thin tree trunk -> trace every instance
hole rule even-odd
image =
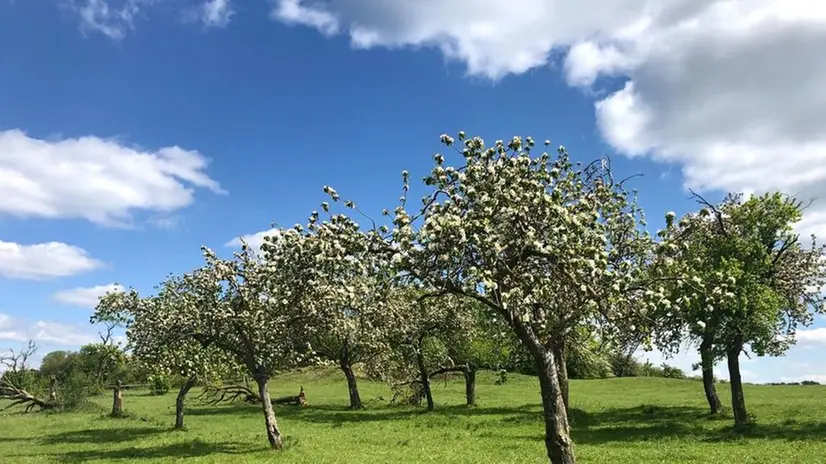
[[[477,370],[475,365],[469,362],[463,371],[465,379],[466,387],[466,403],[469,407],[475,405],[476,396],[475,392],[476,382],[476,372]]]
[[[427,410],[432,411],[435,409],[430,382],[429,375],[426,369],[422,346],[423,337],[419,337],[416,353],[416,360],[420,375],[420,379],[427,403]]]
[[[184,411],[185,399],[188,393],[197,381],[197,377],[193,375],[187,379],[180,389],[176,399],[176,416],[175,429],[183,429],[184,425]]]
[[[714,364],[714,360],[712,350],[712,343],[710,338],[703,338],[700,348],[703,384],[706,397],[712,416],[721,412],[722,404],[715,387],[713,370]]]
[[[53,374],[50,378],[49,387],[49,402],[52,404],[56,404],[57,400],[57,378]]]
[[[743,348],[742,335],[737,334],[727,351],[727,359],[730,379],[730,383],[732,402],[732,409],[735,421],[735,426],[739,426],[746,425],[749,421],[743,390],[739,361],[739,356]]]
[[[553,355],[558,373],[559,382],[564,405],[566,410],[566,415],[570,407],[569,398],[569,382],[565,349],[565,344],[564,340],[560,340],[558,343],[554,344],[553,351]]]
[[[525,326],[519,320],[514,320],[513,326],[522,343],[530,352],[535,362],[540,383],[546,434],[545,441],[547,453],[551,464],[575,464],[575,457],[570,432],[566,409],[558,376],[559,372],[554,356],[545,348],[530,328]]]
[[[258,372],[255,378],[258,388],[267,431],[267,437],[272,449],[281,449],[283,445],[282,437],[276,420],[271,400],[267,387],[268,378],[264,373]]]
[[[347,380],[349,393],[350,409],[363,409],[363,405],[361,401],[358,389],[356,377],[348,360],[342,360],[340,366]]]

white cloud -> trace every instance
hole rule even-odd
[[[229,23],[234,13],[230,0],[206,0],[199,8],[199,15],[201,20],[206,26],[220,28],[226,27]]]
[[[103,263],[90,257],[88,252],[78,247],[59,242],[52,242],[29,245],[0,241],[0,276],[19,279],[36,280],[68,276],[93,270],[102,267]],[[0,186],[0,192],[4,188]]]
[[[816,328],[799,330],[796,334],[795,338],[797,342],[797,345],[805,347],[826,347],[826,327],[820,327]]]
[[[107,0],[66,0],[62,3],[79,16],[81,23],[81,28],[84,33],[91,32],[98,32],[116,40],[122,39],[134,26],[133,21],[144,5],[153,3],[157,0],[126,0],[111,2]]]
[[[72,139],[46,140],[33,138],[18,130],[0,131],[0,199],[0,212],[20,217],[83,218],[104,226],[130,226],[133,211],[169,213],[193,203],[194,187],[206,188],[216,193],[225,193],[218,184],[204,172],[209,161],[199,153],[172,146],[150,151],[127,147],[116,141],[90,136]]]
[[[83,329],[81,326],[47,321],[39,321],[27,326],[22,321],[16,320],[5,314],[0,314],[0,341],[19,343],[32,339],[39,344],[45,344],[66,347],[75,347],[96,341],[96,335]]]
[[[550,63],[555,51],[563,52],[562,66],[570,84],[610,92],[596,104],[598,126],[605,139],[620,152],[630,156],[650,156],[661,161],[682,165],[686,184],[697,189],[754,192],[779,189],[803,198],[826,197],[826,131],[821,124],[826,114],[826,5],[808,0],[580,0],[479,0],[471,6],[464,0],[401,0],[380,2],[365,0],[275,0],[271,16],[286,23],[307,25],[327,34],[346,33],[355,48],[420,46],[438,48],[447,58],[464,62],[469,74],[496,79]],[[826,198],[814,205],[799,230],[826,236]],[[601,76],[627,80],[619,90],[601,89]]]
[[[240,247],[242,239],[252,250],[259,250],[264,241],[264,236],[276,236],[281,232],[275,228],[258,232],[253,234],[249,234],[234,238],[224,245],[228,247]]]
[[[101,285],[90,287],[80,287],[69,290],[57,292],[54,296],[55,300],[68,304],[89,308],[93,308],[97,306],[100,297],[109,292],[119,291],[123,291],[124,287],[118,284],[114,284]]]
[[[302,0],[277,0],[275,4],[270,16],[274,19],[281,21],[287,24],[298,25],[303,25],[315,28],[326,35],[331,35],[339,32],[339,20],[335,15],[324,9],[315,7],[302,2]]]

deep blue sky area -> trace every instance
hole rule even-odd
[[[21,334],[40,336],[45,349],[74,348],[94,330],[86,322],[92,309],[57,298],[58,293],[117,283],[148,291],[169,272],[184,272],[201,263],[200,244],[229,254],[228,240],[265,230],[273,221],[285,226],[301,221],[326,198],[321,187],[328,184],[378,218],[382,209],[395,207],[401,190],[401,170],[410,170],[414,189],[432,165],[432,154],[444,150],[438,135],[463,130],[491,141],[521,135],[565,145],[576,160],[587,161],[609,154],[618,177],[643,174],[632,181],[654,230],[667,210],[685,212],[692,208],[680,163],[643,155],[630,157],[608,143],[596,123],[595,102],[623,88],[628,79],[623,75],[601,78],[592,87],[571,86],[564,71],[565,48],[556,49],[544,65],[493,79],[471,72],[465,59],[445,56],[444,50],[427,42],[414,46],[354,47],[348,34],[326,35],[313,28],[274,19],[270,13],[278,2],[236,2],[228,23],[220,25],[187,15],[200,5],[193,1],[111,1],[109,14],[90,24],[81,11],[93,1],[0,0],[0,134],[16,131],[39,148],[30,149],[0,140],[0,182],[4,170],[17,171],[44,189],[24,196],[0,196],[0,242],[25,246],[55,242],[78,247],[101,264],[92,269],[48,277],[20,278],[14,270],[27,265],[20,250],[16,266],[0,272],[0,348],[17,344]],[[83,215],[89,205],[104,200],[117,209],[117,200],[105,192],[91,198],[71,192],[96,183],[106,173],[60,178],[79,158],[63,142],[90,136],[107,147],[155,156],[164,146],[192,150],[211,161],[202,173],[220,184],[226,195],[171,175],[163,178],[192,190],[193,198],[184,205],[161,207],[144,198],[164,203],[158,190],[127,190],[145,173],[134,171],[111,187],[131,192],[126,210],[132,227],[116,227]],[[23,197],[75,208],[47,213],[23,206]],[[48,149],[49,165],[19,168]],[[111,15],[132,4],[137,12],[126,22]],[[117,164],[117,153],[101,152],[94,156]],[[122,37],[108,35],[101,25],[121,28]],[[760,375],[773,379],[771,360]],[[710,198],[720,198],[721,190],[707,189]],[[62,192],[56,200],[44,199],[53,191]]]

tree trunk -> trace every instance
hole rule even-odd
[[[255,378],[258,388],[267,431],[267,437],[272,449],[281,449],[283,445],[282,437],[276,420],[273,407],[267,387],[268,378],[265,374],[258,372]]]
[[[434,411],[434,403],[431,388],[429,376],[425,366],[422,344],[423,337],[420,337],[418,342],[416,354],[416,360],[420,375],[420,379],[427,403],[427,411]]]
[[[53,374],[50,378],[49,387],[49,402],[56,405],[57,399],[57,378]]]
[[[347,380],[350,404],[350,409],[363,409],[363,405],[361,401],[358,389],[356,377],[348,360],[342,360],[340,366]]]
[[[568,375],[564,340],[560,340],[558,343],[554,344],[553,351],[553,355],[556,365],[563,402],[565,406],[566,414],[570,407],[569,398],[569,380]]]
[[[113,390],[113,406],[111,415],[115,417],[120,417],[123,413],[123,406],[122,391],[121,389],[122,385],[122,381],[118,380]]]
[[[513,325],[515,331],[522,343],[530,352],[535,362],[540,383],[546,434],[545,441],[547,453],[551,464],[575,464],[575,459],[573,444],[570,437],[570,432],[566,409],[558,376],[559,372],[554,356],[543,345],[530,328],[523,325],[520,321],[515,319]]]
[[[748,424],[749,420],[744,397],[739,361],[739,356],[743,348],[742,335],[737,334],[727,350],[727,358],[730,380],[732,408],[735,421],[735,426],[742,426]]]
[[[185,398],[192,387],[197,383],[197,376],[190,376],[181,387],[176,399],[176,416],[175,429],[183,429],[184,425],[184,410]]]
[[[476,372],[477,370],[475,364],[470,363],[464,368],[463,373],[465,378],[466,388],[466,403],[469,407],[475,405],[475,401],[476,397],[475,393],[476,381]]]
[[[722,404],[715,387],[713,370],[714,362],[711,339],[709,338],[704,338],[700,348],[703,383],[706,398],[710,408],[710,413],[714,415],[721,412]]]

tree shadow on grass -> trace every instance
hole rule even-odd
[[[755,439],[798,441],[809,440],[813,441],[826,440],[826,423],[798,423],[794,421],[787,421],[781,424],[765,424],[757,423],[735,430],[730,423],[732,419],[726,416],[710,416],[705,409],[688,407],[671,407],[643,405],[630,408],[619,408],[593,413],[577,410],[572,410],[571,432],[574,442],[585,444],[603,444],[615,442],[637,442],[665,440],[675,438],[692,438],[698,441],[711,443]],[[544,440],[542,433],[537,435],[517,437],[521,439]],[[717,422],[725,422],[725,425],[708,426],[710,421]],[[541,422],[541,416],[529,419]]]
[[[241,404],[236,404],[214,405],[195,406],[185,410],[185,416],[202,416],[225,415],[247,415],[262,414],[261,407],[257,405]]]
[[[151,427],[126,427],[124,428],[113,428],[89,429],[65,432],[46,436],[39,440],[44,444],[81,443],[118,443],[127,442],[162,433],[168,430]]]
[[[258,451],[258,449],[250,449],[235,443],[208,443],[201,440],[193,440],[184,442],[146,448],[133,447],[107,450],[103,449],[60,453],[52,455],[57,462],[66,463],[82,463],[96,461],[111,462],[120,460],[135,461],[143,459],[151,459],[168,458],[177,459],[199,457],[215,454],[231,454],[235,455]]]

